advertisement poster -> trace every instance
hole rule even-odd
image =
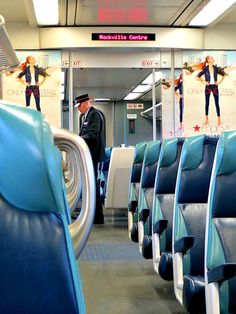
[[[183,60],[184,66],[183,70],[184,90],[184,111],[183,120],[184,136],[190,136],[200,134],[216,135],[221,133],[226,130],[236,129],[236,52],[230,51],[187,51],[183,53]]]
[[[36,110],[41,111],[45,116],[49,123],[60,128],[61,121],[60,88],[61,84],[60,80],[61,66],[61,51],[18,51],[17,54],[21,62],[17,68],[12,71],[3,73],[3,91],[2,95],[4,100],[8,100],[12,103],[18,104]]]
[[[170,70],[162,70],[162,138],[165,139],[177,137],[184,137],[183,118],[183,84],[182,73],[179,69],[175,71],[174,92],[175,96],[173,97],[175,102],[173,107],[173,101],[171,83],[171,74]],[[175,123],[173,122],[175,117]]]

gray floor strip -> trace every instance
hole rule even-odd
[[[112,261],[139,260],[143,260],[143,258],[139,252],[138,249],[137,245],[132,245],[132,243],[110,243],[102,244],[98,243],[96,244],[87,244],[85,248],[80,257],[80,260],[85,261]]]

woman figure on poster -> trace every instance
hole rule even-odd
[[[179,130],[182,130],[183,128],[183,108],[184,104],[183,97],[183,75],[182,72],[176,80],[175,78],[175,93],[178,98],[179,96],[179,124],[180,122]]]
[[[27,56],[26,60],[27,61],[20,65],[20,71],[21,71],[18,76],[18,80],[25,86],[26,86],[25,93],[26,107],[30,106],[30,101],[32,93],[33,93],[36,105],[37,110],[41,112],[40,103],[40,93],[39,86],[41,86],[45,81],[48,76],[48,75],[44,69],[39,67],[35,65],[36,61],[36,59],[32,56]],[[43,78],[40,83],[39,79],[39,76],[42,76]],[[23,76],[25,76],[25,80],[22,80]]]
[[[222,82],[227,74],[226,73],[223,68],[219,67],[216,65],[214,65],[215,61],[213,57],[211,56],[206,56],[205,61],[192,67],[196,70],[202,70],[197,74],[197,79],[205,85],[205,119],[203,123],[206,126],[209,122],[208,115],[209,111],[210,95],[212,93],[214,98],[216,111],[218,119],[217,122],[218,127],[221,123],[220,107],[219,102],[219,91],[218,87]],[[218,75],[222,75],[220,81],[218,81]],[[204,76],[204,79],[201,77]]]

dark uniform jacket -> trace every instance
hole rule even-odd
[[[98,110],[91,106],[88,112],[84,121],[83,120],[83,115],[80,116],[80,124],[81,126],[79,135],[84,139],[88,146],[94,163],[98,163],[100,161],[104,160],[105,156],[105,123],[103,114]]]

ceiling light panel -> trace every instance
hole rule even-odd
[[[189,23],[190,26],[205,26],[210,24],[215,20],[221,15],[234,4],[235,4],[236,0],[220,0],[222,1],[216,0],[211,0]]]
[[[141,84],[152,84],[153,82],[153,75],[152,73],[145,79],[144,80]],[[155,82],[157,82],[161,79],[162,75],[162,72],[158,71],[156,72],[155,73]]]
[[[127,95],[124,99],[125,100],[133,100],[140,96],[142,93],[131,93]]]
[[[139,85],[131,92],[137,93],[141,93],[145,92],[150,89],[151,89],[151,85]]]
[[[33,4],[36,17],[39,26],[40,25],[57,25],[59,22],[58,2],[58,1],[59,0],[33,0]]]

